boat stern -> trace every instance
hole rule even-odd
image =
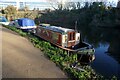
[[[95,60],[95,54],[94,56],[95,50],[90,44],[89,46],[82,48],[78,49],[77,52],[76,51],[78,58],[77,56],[78,60],[78,61],[83,62],[93,62],[91,61]]]

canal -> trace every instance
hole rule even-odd
[[[84,29],[83,30],[81,29],[82,34],[82,38],[85,39],[83,40],[93,45],[95,49],[95,57],[96,57],[94,61],[90,64],[93,69],[99,74],[103,75],[106,78],[112,78],[110,77],[115,76],[120,79],[120,31],[119,29],[109,28],[96,28],[92,29],[88,29],[90,30]]]
[[[101,74],[107,78],[112,78],[110,77],[115,76],[120,79],[120,75],[119,77],[120,73],[120,64],[118,59],[117,61],[117,55],[115,54],[106,53],[108,48],[109,48],[109,45],[99,45],[101,46],[95,49],[96,50],[95,54],[96,58],[91,64],[91,66],[97,73]]]

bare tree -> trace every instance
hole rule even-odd
[[[80,2],[77,2],[77,9],[80,9],[81,5]]]
[[[65,0],[46,0],[49,2],[53,9],[58,10],[62,10],[63,9],[65,4]]]
[[[120,0],[118,0],[117,7],[120,8]]]
[[[26,5],[24,8],[24,11],[28,11],[29,9],[28,5],[27,7]]]
[[[57,8],[56,9],[55,4],[58,4],[57,0],[47,0],[50,4],[52,8],[56,10]]]

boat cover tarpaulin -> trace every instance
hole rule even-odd
[[[5,17],[1,16],[0,17],[0,22],[8,22],[8,21]]]
[[[34,20],[27,18],[22,18],[18,19],[18,21],[19,26],[23,27],[22,26],[24,27],[25,26],[35,26]]]

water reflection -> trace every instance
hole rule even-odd
[[[108,78],[112,77],[114,75],[118,77],[119,77],[119,76],[120,71],[119,73],[120,65],[118,62],[119,61],[114,60],[116,59],[112,57],[107,54],[106,55],[107,48],[108,50],[109,45],[103,45],[105,46],[101,45],[100,47],[96,48],[96,54],[95,52],[96,59],[95,60],[91,65],[96,71],[97,72],[103,75]]]
[[[82,31],[82,37],[84,40],[85,41],[86,41],[94,46],[96,50],[95,54],[96,58],[91,65],[96,71],[97,72],[103,75],[108,78],[109,76],[109,78],[114,75],[118,77],[119,79],[120,77],[119,78],[120,72],[120,30],[112,28],[108,28],[94,27],[89,28],[91,27],[88,28],[88,29],[84,27],[83,27],[79,29],[80,31],[81,33]]]
[[[120,40],[118,39],[116,38],[118,37],[114,38],[117,40],[114,40],[115,41],[108,44],[110,45],[108,49],[108,54],[115,58],[119,63],[120,65]]]

